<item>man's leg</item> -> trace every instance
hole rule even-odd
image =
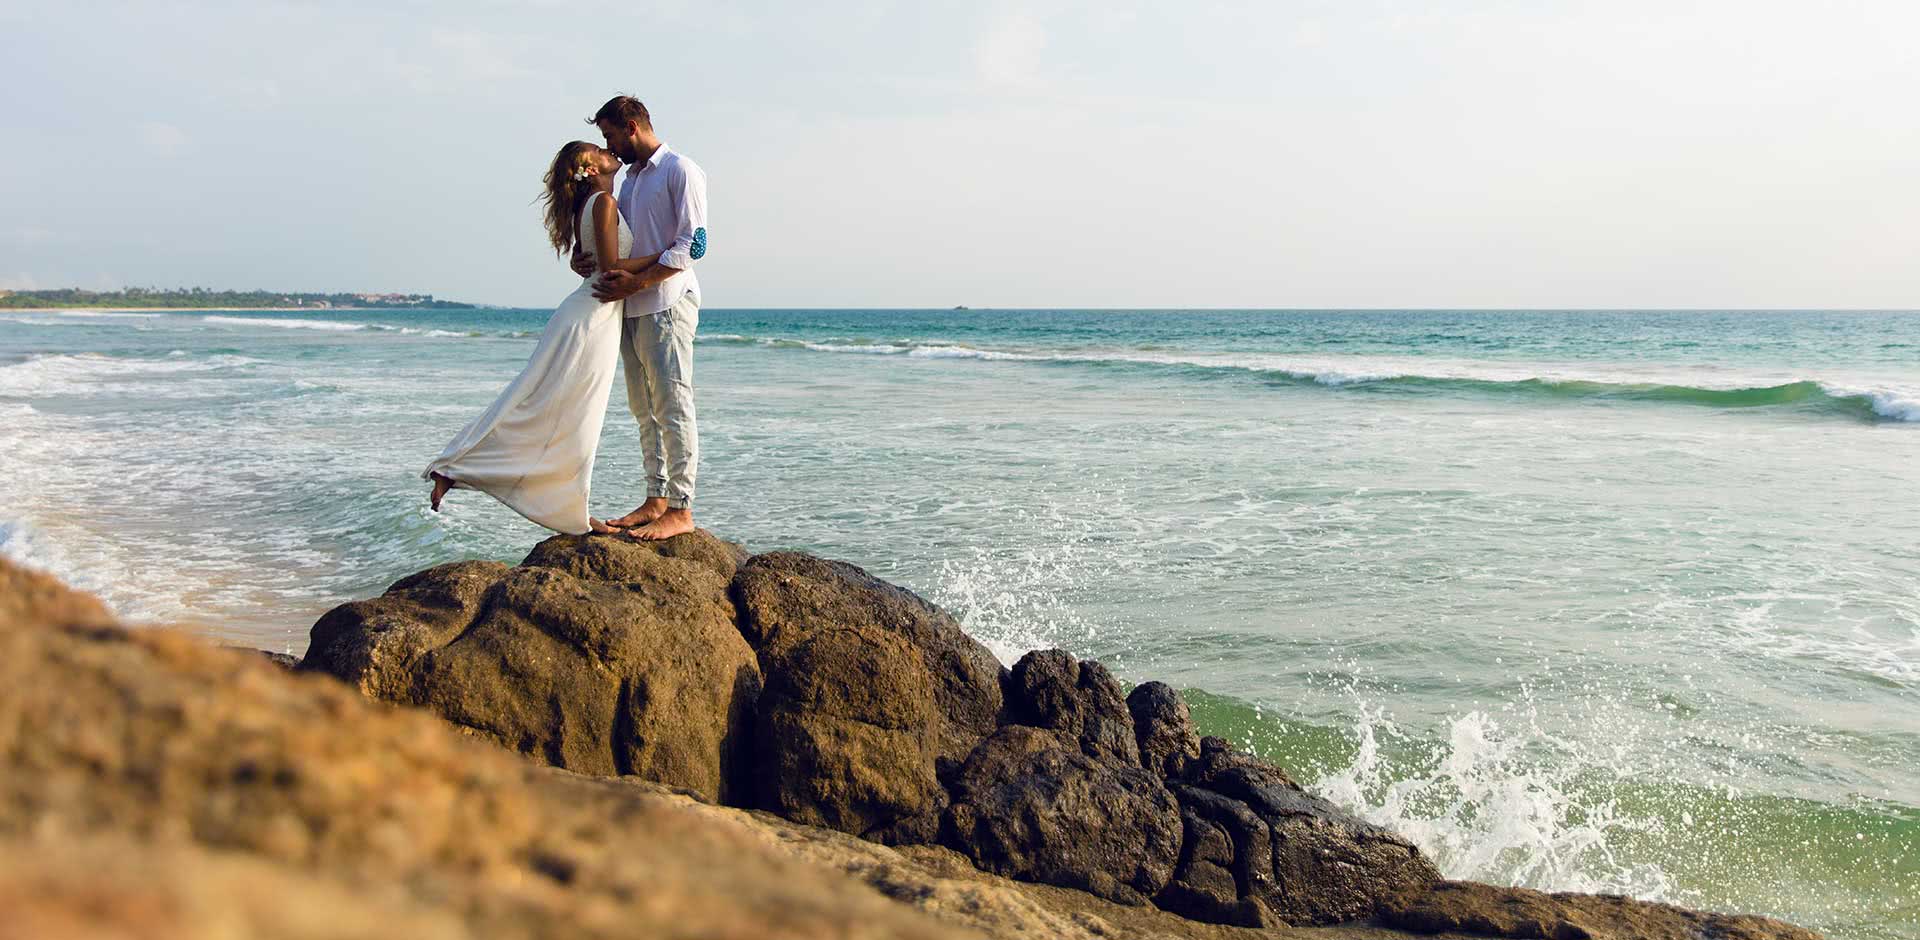
[[[647,500],[626,516],[606,521],[608,525],[621,528],[648,525],[667,510],[665,460],[662,452],[660,426],[655,416],[649,373],[652,358],[647,351],[651,343],[650,316],[623,317],[620,347],[624,380],[629,408],[638,423],[645,471],[648,478]]]
[[[651,318],[651,323],[640,327],[641,332],[653,334],[648,374],[653,412],[660,429],[665,481],[663,491],[668,509],[655,521],[633,533],[641,539],[664,539],[693,530],[692,503],[698,464],[698,438],[693,382],[693,343],[698,324],[698,298],[689,292],[671,308]],[[648,347],[642,344],[643,356]]]

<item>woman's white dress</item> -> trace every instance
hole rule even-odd
[[[477,419],[463,429],[421,475],[427,479],[435,472],[455,480],[456,487],[483,490],[535,523],[564,533],[579,534],[590,531],[587,508],[593,465],[619,356],[622,328],[622,304],[599,302],[592,294],[593,278],[588,277],[557,307],[524,369]],[[591,209],[606,194],[597,192],[589,197],[576,221],[583,249],[591,257],[597,249]],[[618,257],[625,258],[631,248],[631,233],[622,219],[618,224]]]

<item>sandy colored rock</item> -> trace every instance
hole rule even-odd
[[[105,605],[91,595],[76,591],[50,575],[13,564],[0,557],[0,628],[9,624],[83,627],[112,625],[115,621]]]
[[[0,622],[0,892],[41,897],[45,903],[0,908],[0,936],[112,936],[128,922],[181,925],[177,936],[364,936],[362,912],[396,917],[385,936],[586,937],[977,937],[891,900],[856,880],[769,849],[764,838],[687,811],[690,800],[536,766],[451,728],[433,716],[381,706],[331,678],[288,673],[253,654],[219,649],[170,631],[56,627],[15,615]],[[276,903],[309,889],[321,903],[354,906],[331,925],[315,917],[309,930],[276,931],[302,914],[275,920],[251,890]],[[91,889],[90,872],[100,854],[127,859],[126,868]],[[141,891],[136,874],[185,864]]]
[[[339,676],[378,699],[422,707],[511,749],[578,772],[604,775],[635,774],[728,801],[748,769],[753,703],[760,686],[758,661],[735,628],[725,586],[732,555],[711,535],[699,532],[656,544],[611,537],[556,537],[540,544],[521,568],[482,562],[440,566],[399,582],[382,598],[343,605],[317,622],[303,668]]]

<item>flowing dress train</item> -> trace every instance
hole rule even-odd
[[[589,276],[562,302],[550,318],[525,368],[478,418],[464,428],[421,475],[428,480],[436,473],[452,479],[456,487],[484,491],[533,522],[563,533],[580,534],[590,531],[587,508],[594,461],[619,356],[622,304],[600,302],[592,295],[593,278]],[[597,249],[590,211],[604,192],[590,195],[575,223],[585,252],[591,257]],[[632,237],[623,220],[618,223],[618,257],[626,257]]]

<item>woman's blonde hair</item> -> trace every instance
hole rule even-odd
[[[575,178],[584,170],[595,174],[598,170],[590,165],[588,157],[599,149],[596,145],[583,141],[573,141],[561,147],[544,178],[545,189],[540,198],[544,205],[544,219],[551,244],[559,255],[570,255],[578,237],[575,224],[583,199],[594,189],[588,180]]]

